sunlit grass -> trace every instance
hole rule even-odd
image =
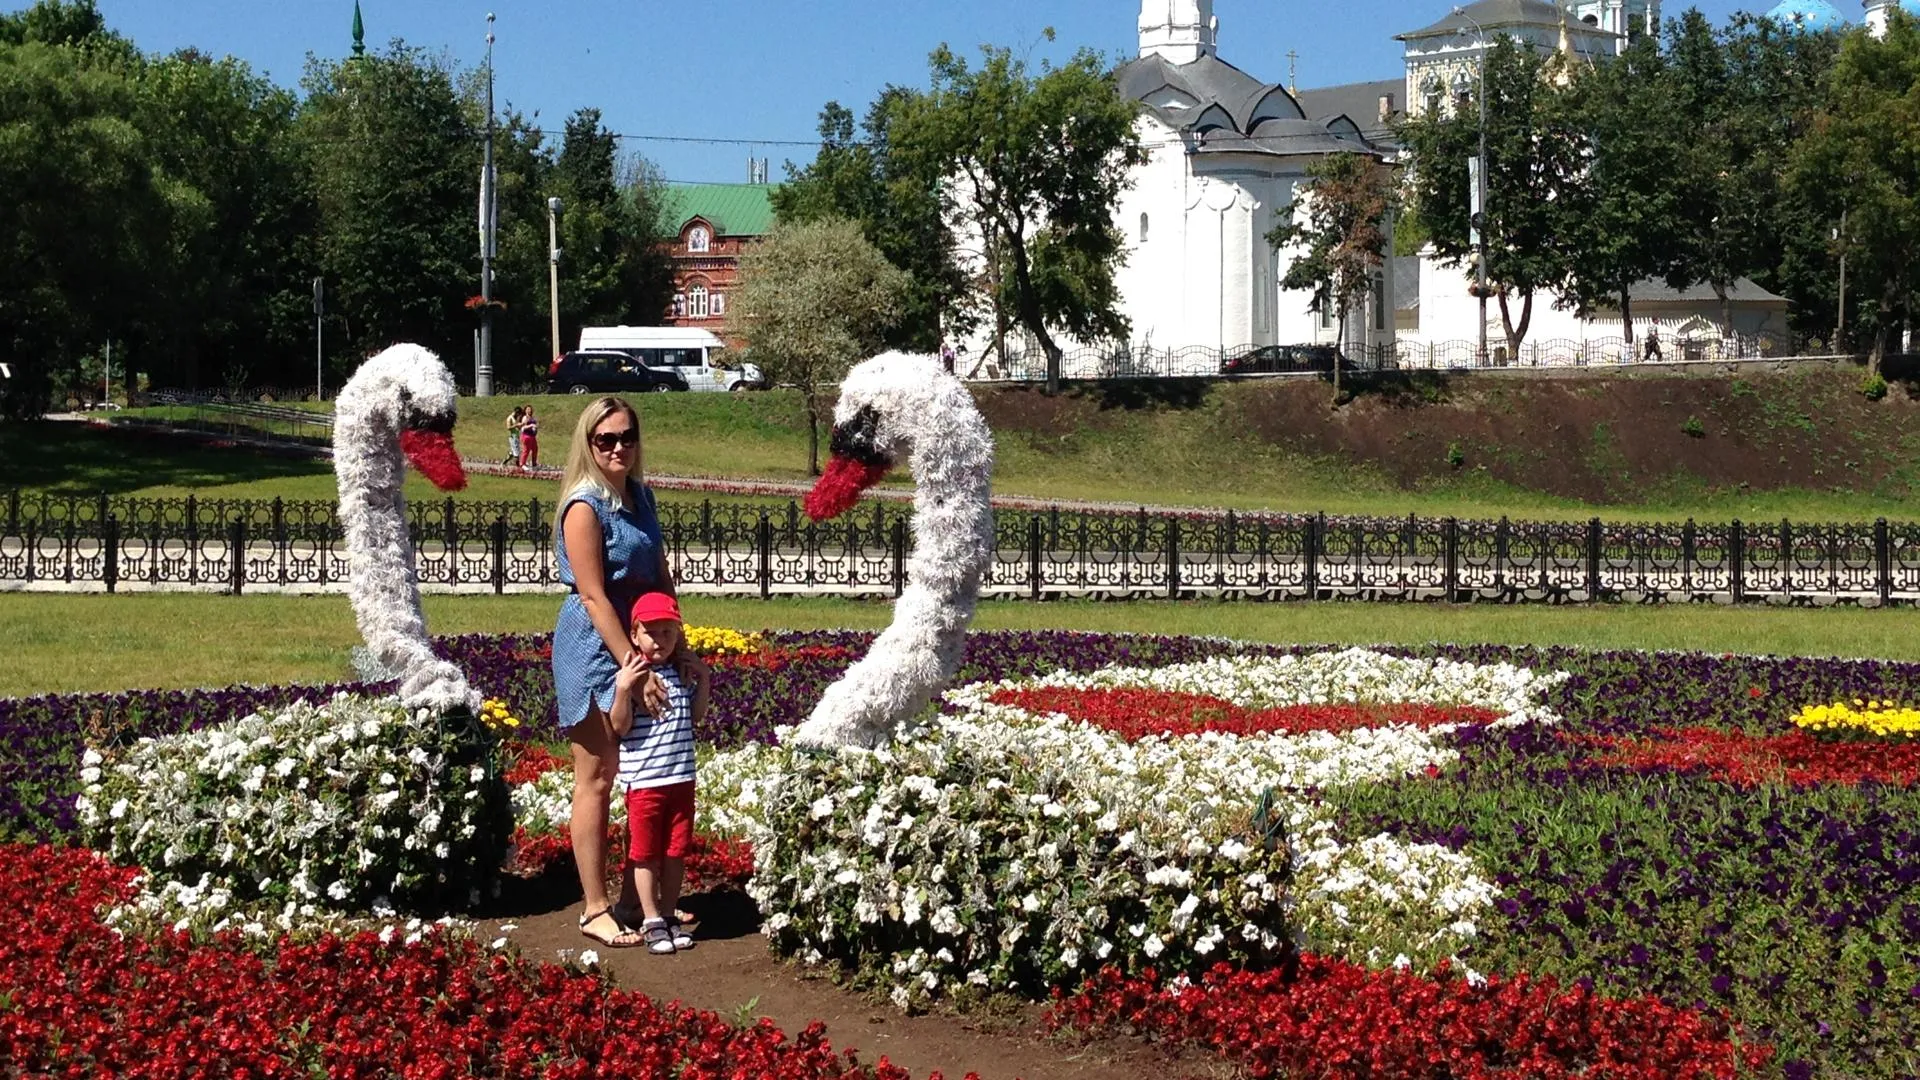
[[[1078,629],[1120,632],[1207,634],[1270,642],[1352,644],[1445,641],[1825,655],[1920,660],[1920,610],[1835,608],[1462,605],[1336,603],[983,601],[975,626],[984,629]],[[0,696],[92,690],[328,681],[350,678],[349,649],[360,641],[347,601],[341,596],[154,594],[133,595],[0,593]],[[831,598],[730,598],[689,596],[684,605],[690,623],[740,628],[880,628],[893,616],[889,603]],[[546,595],[427,596],[424,603],[434,634],[550,631],[561,597]]]

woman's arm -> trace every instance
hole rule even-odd
[[[574,588],[615,663],[624,664],[632,650],[619,612],[615,611],[606,589],[603,534],[598,517],[589,502],[577,501],[568,507],[561,527],[568,559],[575,576]]]

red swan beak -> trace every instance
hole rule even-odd
[[[399,438],[401,449],[409,461],[431,482],[438,488],[445,491],[458,491],[466,486],[467,478],[450,433],[406,427],[401,432]]]
[[[843,513],[857,502],[861,493],[879,481],[889,471],[889,464],[883,461],[871,464],[863,463],[852,458],[836,454],[831,456],[826,470],[805,498],[803,506],[807,515],[814,521],[826,520]]]

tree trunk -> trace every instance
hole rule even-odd
[[[1343,306],[1337,324],[1336,348],[1333,361],[1333,379],[1334,405],[1339,405],[1341,398],[1341,363],[1346,343],[1345,332],[1347,321],[1346,310]]]
[[[1046,357],[1047,367],[1046,391],[1050,396],[1059,393],[1063,353],[1048,331],[1031,281],[1029,265],[1023,239],[1010,237],[1008,241],[1013,259],[1017,302],[1020,320],[1024,328],[1032,332],[1040,344]]]
[[[1721,326],[1723,338],[1731,341],[1735,337],[1731,317],[1731,305],[1728,283],[1715,281],[1712,285],[1721,308]]]
[[[806,408],[808,423],[808,435],[809,475],[814,476],[822,475],[818,459],[819,440],[818,429],[820,412],[812,391],[806,395]]]
[[[1533,297],[1532,291],[1526,291],[1521,294],[1522,300],[1521,315],[1517,328],[1511,316],[1508,301],[1508,293],[1503,289],[1498,295],[1499,304],[1504,328],[1508,340],[1509,356],[1509,363],[1517,365],[1521,346],[1530,326]]]
[[[1628,284],[1622,283],[1619,290],[1620,302],[1620,309],[1622,314],[1624,339],[1627,347],[1628,359],[1632,358],[1634,339],[1634,333],[1631,312],[1631,299]]]

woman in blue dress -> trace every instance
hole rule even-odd
[[[621,398],[603,397],[585,407],[575,427],[566,462],[558,515],[557,564],[561,580],[571,588],[560,609],[553,640],[552,659],[560,726],[570,739],[575,778],[570,832],[586,906],[579,925],[584,934],[609,948],[640,945],[640,934],[623,927],[606,895],[605,847],[611,789],[618,770],[619,741],[609,727],[616,673],[632,648],[625,619],[639,593],[651,591],[675,592],[652,492],[643,482],[639,418],[634,408]],[[644,693],[644,705],[656,715],[666,702],[665,685],[654,675]],[[683,646],[674,659],[685,675],[701,663]]]

